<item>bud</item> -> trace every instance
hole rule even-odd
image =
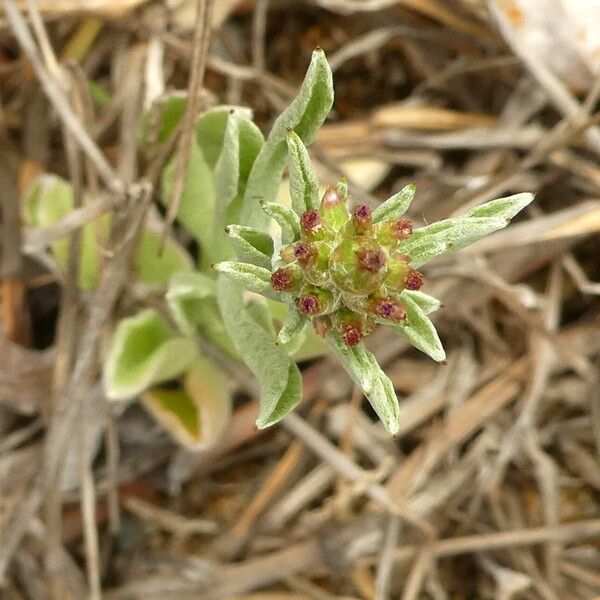
[[[359,344],[362,340],[364,336],[360,329],[359,329],[353,325],[347,325],[342,328],[340,333],[346,345],[352,348]]]
[[[277,269],[271,276],[270,281],[274,290],[281,292],[294,292],[300,289],[302,281],[302,275],[300,269],[295,265],[291,265]]]
[[[326,314],[334,308],[335,302],[333,294],[327,290],[312,285],[308,285],[303,288],[297,301],[298,309],[300,312],[309,317],[314,317]]]
[[[294,245],[293,250],[293,255],[300,265],[304,268],[308,266],[316,259],[317,255],[316,250],[312,244],[304,242],[299,242]]]
[[[324,242],[315,242],[311,244],[311,255],[309,260],[301,264],[306,279],[311,283],[315,285],[321,286],[329,283],[330,279],[328,264],[331,252],[330,244]]]
[[[363,203],[355,208],[352,215],[351,228],[351,234],[356,234],[361,235],[369,232],[372,228],[371,208]]]
[[[408,257],[400,254],[396,254],[391,257],[389,261],[389,271],[385,281],[385,285],[392,290],[400,292],[406,287],[406,279],[408,274],[411,269],[408,264]]]
[[[384,221],[375,225],[375,235],[377,240],[383,245],[387,247],[394,247],[398,242],[407,238],[412,234],[412,222],[407,219],[398,219],[391,221]]]
[[[321,228],[321,218],[317,210],[310,210],[303,213],[300,218],[301,229],[303,236],[309,239],[314,239],[315,235],[318,233]]]
[[[422,287],[423,283],[423,275],[418,271],[409,267],[406,277],[405,281],[405,285],[406,289],[411,290],[418,290]]]
[[[386,277],[388,269],[386,252],[375,241],[357,237],[344,240],[333,250],[329,262],[329,268],[332,280],[344,292],[366,296],[379,287]]]
[[[321,337],[326,337],[331,330],[332,327],[331,320],[328,316],[322,316],[320,317],[316,317],[313,321],[313,326],[317,334]]]
[[[329,186],[324,193],[321,204],[320,213],[322,219],[326,227],[334,233],[340,231],[350,218],[350,215],[344,201],[340,196],[336,188]]]
[[[405,320],[407,316],[406,310],[403,306],[391,299],[387,298],[382,298],[372,301],[371,311],[379,317],[395,323],[399,323]]]
[[[364,337],[368,334],[366,330],[366,321],[363,316],[345,307],[343,307],[333,315],[333,321],[334,325],[339,332],[343,340],[349,347],[353,347],[360,343]]]

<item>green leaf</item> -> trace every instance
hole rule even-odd
[[[215,166],[215,180],[217,193],[216,204],[214,249],[220,249],[220,252],[213,252],[213,260],[228,258],[231,254],[229,247],[225,242],[222,231],[225,224],[239,222],[240,213],[242,200],[250,170],[264,142],[263,135],[251,120],[252,113],[247,109],[231,108],[226,115],[226,121],[221,152]],[[255,210],[259,210],[258,205]],[[199,132],[199,141],[201,137]]]
[[[53,225],[68,215],[73,209],[73,192],[71,184],[55,175],[45,174],[36,180],[27,193],[24,204],[24,220],[31,227],[47,227]],[[102,259],[97,241],[98,235],[107,236],[111,217],[105,215],[95,222],[89,223],[82,228],[81,249],[79,268],[78,284],[83,289],[93,289],[97,283],[100,266]],[[58,267],[65,272],[68,260],[70,241],[67,236],[52,243],[51,248],[53,257]]]
[[[410,290],[404,289],[400,295],[400,299],[402,302],[404,298],[408,297],[418,305],[425,314],[429,314],[439,309],[441,305],[440,301],[437,299],[420,291]]]
[[[267,215],[274,219],[278,223],[281,228],[281,236],[283,245],[289,244],[299,239],[300,235],[300,224],[298,216],[293,210],[281,204],[267,201],[260,201],[260,205]]]
[[[340,335],[336,332],[332,332],[325,338],[354,382],[358,385],[383,423],[387,431],[393,435],[399,430],[399,409],[397,397],[392,383],[382,370],[374,356],[366,349],[362,343],[352,348],[346,345]]]
[[[287,316],[277,336],[277,344],[286,344],[295,338],[300,335],[307,323],[306,317],[299,312],[294,306],[289,305]]]
[[[291,203],[293,211],[299,215],[308,210],[318,209],[319,205],[319,183],[311,163],[306,147],[300,138],[294,131],[290,131],[286,136],[288,164],[289,172],[289,184]]]
[[[142,115],[140,130],[140,138],[142,146],[149,146],[153,143],[163,143],[168,140],[180,122],[186,110],[187,98],[187,94],[180,92],[175,92],[160,98]]]
[[[209,263],[212,258],[203,256],[208,253],[214,233],[214,217],[216,192],[213,172],[195,139],[192,144],[189,160],[181,201],[177,215],[177,219],[194,237],[198,242],[203,257],[203,261]],[[176,161],[176,156],[173,156],[167,164],[161,175],[161,192],[160,199],[165,205],[172,196],[173,181]]]
[[[256,159],[249,176],[243,200],[242,208],[239,222],[265,230],[267,222],[255,210],[256,203],[262,199],[271,200],[275,198],[286,161],[286,135],[288,130],[294,130],[303,142],[308,145],[328,114],[333,103],[333,85],[331,72],[323,50],[315,50],[302,85],[298,95],[276,120],[266,141]]]
[[[192,339],[176,335],[168,326],[162,317],[154,309],[147,309],[132,317],[121,320],[117,327],[105,360],[104,373],[104,386],[108,397],[115,400],[129,399],[139,394],[151,386],[174,378],[186,371],[196,358],[198,353],[196,345]]]
[[[273,338],[248,312],[243,302],[242,289],[235,283],[224,277],[219,277],[217,283],[218,302],[226,328],[240,355],[258,380],[260,389],[260,411],[256,424],[261,429],[276,423],[301,401],[301,376],[298,368],[282,347],[276,345]]]
[[[143,282],[149,284],[167,284],[174,273],[185,270],[192,270],[194,265],[191,258],[185,249],[180,246],[175,240],[169,237],[166,238],[160,233],[147,229],[142,232],[135,256],[135,265],[138,278]]]
[[[415,299],[409,295],[403,293],[402,298],[402,302],[407,312],[407,325],[402,325],[394,326],[402,335],[408,339],[411,344],[429,356],[436,361],[440,362],[445,360],[446,355],[436,330],[433,324],[423,309]]]
[[[412,261],[412,266],[417,267],[441,254],[459,250],[500,229],[504,228],[515,215],[533,200],[533,194],[524,193],[496,200],[471,209],[465,215],[437,222],[424,228],[416,229],[413,234],[399,245],[399,251],[411,257]]]
[[[199,332],[204,337],[232,357],[239,358],[235,349],[224,327],[216,300],[216,293],[215,280],[200,272],[183,272],[173,275],[166,296],[166,300],[173,318],[180,330],[186,335],[194,335]]]
[[[274,249],[272,239],[269,235],[250,227],[239,225],[229,225],[224,229],[231,240],[237,258],[241,261],[253,264],[270,270],[272,257]]]
[[[262,267],[256,266],[251,264],[231,261],[223,261],[212,266],[217,272],[221,273],[231,280],[241,285],[248,290],[276,300],[281,300],[281,295],[274,291],[270,283],[271,271]]]
[[[215,362],[205,356],[201,356],[191,366],[184,379],[182,390],[151,389],[142,395],[142,401],[150,413],[172,436],[175,440],[190,450],[206,449],[213,445],[222,435],[231,417],[232,407],[232,399],[224,376]]]
[[[380,205],[373,211],[372,216],[373,222],[376,223],[381,221],[397,219],[406,213],[414,197],[416,190],[416,184],[409,184]]]

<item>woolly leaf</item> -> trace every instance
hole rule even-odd
[[[226,328],[239,354],[258,380],[260,389],[260,411],[256,423],[259,428],[265,428],[277,422],[297,405],[301,399],[301,377],[298,368],[282,347],[276,345],[273,338],[249,313],[243,302],[241,289],[236,283],[221,276],[217,282],[217,292],[219,305]]]
[[[416,190],[415,184],[409,184],[380,205],[373,211],[372,218],[374,223],[387,220],[397,219],[406,213],[414,197]]]
[[[301,215],[305,211],[319,208],[319,183],[312,167],[309,155],[303,142],[295,132],[290,131],[286,136],[288,164],[289,172],[289,185],[292,209],[297,215]]]
[[[301,334],[307,322],[306,317],[299,312],[292,304],[289,307],[287,316],[277,336],[277,344],[286,344]]]
[[[402,298],[402,302],[407,312],[407,324],[394,326],[403,336],[407,338],[411,344],[438,362],[445,360],[446,355],[436,330],[433,324],[424,310],[415,299],[407,294],[403,294]]]
[[[429,314],[439,309],[441,305],[439,300],[431,296],[420,291],[410,290],[404,289],[400,295],[400,299],[402,302],[404,298],[408,297],[418,305],[425,314]]]
[[[266,220],[254,210],[258,200],[275,198],[286,161],[286,135],[288,130],[293,130],[307,146],[312,140],[317,130],[324,121],[333,103],[333,86],[331,70],[321,49],[313,51],[312,59],[298,95],[276,120],[266,141],[256,159],[249,176],[244,196],[239,222],[262,229],[266,227]]]
[[[108,397],[115,400],[131,399],[151,386],[174,378],[186,371],[197,356],[197,347],[192,339],[179,336],[172,331],[161,316],[153,308],[141,312],[136,316],[124,319],[118,324],[105,361],[104,374],[104,386]]]
[[[273,290],[270,281],[271,271],[262,267],[256,266],[251,264],[231,261],[224,261],[213,265],[214,270],[224,275],[231,280],[241,285],[246,289],[276,300],[281,299],[279,294]]]
[[[151,414],[172,436],[175,440],[190,450],[201,450],[209,448],[220,438],[230,419],[232,408],[232,399],[224,375],[210,358],[203,356],[197,358],[188,371],[183,382],[183,389],[171,390],[156,388],[142,394],[142,401]]]
[[[505,227],[515,215],[533,200],[533,194],[523,193],[493,201],[474,208],[469,211],[464,215],[434,223],[426,227],[415,230],[412,235],[402,242],[399,247],[399,251],[411,257],[412,261],[412,266],[417,267],[439,255],[461,249],[496,231]]]
[[[336,332],[331,332],[326,339],[351,378],[360,388],[383,423],[388,433],[395,434],[399,428],[399,410],[398,401],[392,383],[382,370],[374,356],[366,349],[362,343],[352,348],[346,345],[340,335]]]
[[[269,235],[250,227],[239,225],[228,225],[225,230],[231,241],[236,255],[239,260],[269,269],[271,269],[271,260],[273,253],[273,240]]]
[[[260,204],[265,213],[276,221],[281,228],[281,239],[283,244],[289,244],[300,238],[300,224],[298,216],[295,212],[286,206],[273,202],[261,201]]]
[[[166,300],[173,318],[180,330],[186,335],[194,335],[199,332],[208,340],[235,359],[239,357],[224,327],[216,300],[215,280],[200,272],[182,272],[174,275],[171,280],[166,296]]]

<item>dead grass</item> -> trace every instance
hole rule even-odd
[[[217,2],[210,50],[201,9],[195,31],[188,15],[157,2],[40,2],[41,14],[34,3],[5,0],[0,55],[1,340],[0,345],[0,587],[6,599],[93,598],[294,600],[460,598],[590,599],[600,597],[600,189],[598,107],[599,80],[580,90],[568,86],[535,54],[524,52],[517,34],[500,33],[483,3],[462,0],[364,1],[345,0]],[[237,407],[228,434],[213,448],[199,455],[179,450],[139,408],[108,405],[98,382],[102,341],[130,294],[128,267],[136,232],[153,201],[158,176],[172,146],[149,158],[139,155],[135,129],[143,109],[166,89],[189,89],[196,99],[178,142],[183,147],[196,111],[214,102],[247,104],[265,127],[293,95],[314,45],[327,50],[336,78],[336,109],[310,150],[322,173],[332,178],[353,158],[353,196],[374,203],[411,180],[419,186],[411,217],[420,223],[457,213],[493,197],[524,190],[536,192],[536,201],[518,222],[473,247],[433,264],[426,272],[426,290],[444,301],[435,318],[448,352],[448,365],[436,365],[389,332],[379,332],[369,344],[386,368],[401,399],[402,425],[397,439],[389,439],[333,359],[322,359],[304,367],[305,402],[279,426],[262,433],[255,430],[256,397],[240,382],[251,398]],[[43,247],[63,234],[77,240],[81,225],[117,208],[98,291],[83,295],[76,289],[76,253],[61,281],[44,266]],[[57,226],[33,230],[19,226],[19,197],[35,176],[46,169],[70,178],[79,197],[87,189],[95,198]],[[107,104],[90,103],[87,80],[102,84],[111,94]],[[364,159],[379,161],[381,177],[368,179]]]

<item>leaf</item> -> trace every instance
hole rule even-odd
[[[301,378],[299,369],[281,346],[277,346],[272,337],[248,312],[243,302],[241,289],[236,283],[221,276],[217,282],[218,302],[226,328],[240,355],[258,380],[260,389],[260,411],[256,423],[259,428],[265,428],[277,422],[297,405],[301,399]]]
[[[426,227],[415,230],[412,235],[400,244],[398,250],[411,257],[412,266],[417,267],[441,254],[459,250],[500,229],[504,228],[515,215],[533,200],[533,194],[524,193],[496,200],[471,209],[465,215],[437,222]]]
[[[307,320],[305,316],[300,313],[294,306],[289,305],[287,316],[277,336],[277,344],[286,344],[299,335],[307,324]]]
[[[53,225],[68,215],[73,209],[73,193],[72,186],[66,181],[55,175],[45,174],[40,177],[32,185],[24,201],[24,220],[31,227],[47,227]],[[95,222],[89,223],[82,228],[81,251],[79,266],[78,284],[83,289],[93,289],[97,282],[101,261],[101,257],[97,243],[98,233],[108,234],[110,217],[106,215]],[[51,248],[53,257],[60,270],[65,272],[68,260],[70,239],[66,236],[52,243]]]
[[[215,166],[215,180],[217,193],[216,202],[216,209],[214,229],[215,233],[212,256],[213,260],[228,258],[232,253],[222,234],[224,225],[239,222],[240,213],[242,200],[250,170],[264,142],[263,135],[251,120],[252,113],[247,109],[238,108],[230,108],[227,113],[222,148]],[[255,210],[259,210],[258,205]]]
[[[180,92],[174,92],[163,96],[157,99],[147,111],[142,115],[140,129],[140,140],[142,147],[148,147],[155,143],[163,143],[168,140],[180,122],[185,112],[187,101],[187,94]]]
[[[308,153],[304,144],[298,135],[293,131],[289,131],[286,136],[291,204],[293,211],[299,216],[305,211],[319,208],[319,183],[311,163]]]
[[[169,390],[157,388],[145,392],[141,397],[144,405],[157,421],[183,446],[191,450],[204,450],[215,444],[223,433],[231,417],[232,407],[232,398],[224,376],[215,362],[205,356],[200,356],[191,366],[184,379],[182,390]]]
[[[114,400],[122,400],[134,397],[152,385],[173,379],[184,372],[196,358],[198,353],[196,345],[192,339],[180,336],[171,331],[162,317],[154,309],[147,309],[132,317],[121,320],[117,327],[105,360],[104,373],[104,386],[108,397]]]
[[[415,184],[409,184],[380,205],[373,211],[372,218],[373,222],[376,223],[381,221],[397,219],[406,213],[414,197],[416,190]]]
[[[401,302],[404,298],[408,297],[418,305],[425,314],[429,314],[439,309],[441,305],[440,301],[437,299],[420,291],[410,290],[404,289],[400,295]]]
[[[272,257],[274,249],[273,240],[269,235],[250,227],[239,225],[229,225],[224,229],[231,240],[237,258],[241,261],[253,264],[270,270]]]
[[[138,278],[143,282],[149,284],[167,284],[173,274],[180,271],[193,269],[193,262],[186,250],[170,237],[166,238],[160,233],[147,229],[142,232],[135,256],[135,265]]]
[[[299,239],[300,235],[300,224],[298,216],[293,210],[281,204],[267,201],[260,201],[260,205],[267,215],[274,219],[278,223],[281,228],[281,236],[283,244],[289,244]]]
[[[230,261],[224,261],[213,265],[214,270],[224,275],[231,280],[241,285],[248,290],[276,300],[281,300],[281,295],[274,291],[270,283],[271,271],[265,268],[245,263]]]
[[[402,325],[394,326],[402,335],[408,339],[411,344],[429,356],[436,361],[440,362],[445,360],[446,355],[436,330],[433,324],[421,306],[409,295],[403,293],[402,298],[402,302],[407,312],[408,325]]]
[[[180,204],[177,215],[177,219],[194,237],[200,246],[200,250],[204,254],[210,246],[214,231],[214,216],[216,193],[213,173],[197,142],[193,140]],[[173,156],[162,171],[161,178],[161,191],[160,200],[164,205],[172,196],[173,180],[176,160],[176,156]],[[210,262],[211,258],[206,257],[205,261]]]
[[[332,332],[325,338],[354,382],[358,385],[368,400],[390,434],[396,434],[399,428],[399,409],[397,397],[391,381],[382,370],[374,356],[366,349],[362,343],[352,348],[346,345],[338,332]]]
[[[209,341],[234,358],[238,358],[237,353],[224,327],[216,300],[215,280],[200,272],[182,272],[174,275],[171,280],[166,295],[166,300],[172,316],[179,329],[186,335],[194,335],[199,332]]]
[[[249,176],[243,200],[241,213],[239,222],[265,230],[267,223],[255,210],[256,203],[262,199],[271,200],[275,198],[286,161],[286,135],[288,130],[294,130],[306,146],[311,142],[317,130],[324,121],[330,110],[333,103],[333,85],[331,71],[323,51],[319,49],[314,51],[304,80],[298,95],[276,120],[266,141],[256,159]]]

